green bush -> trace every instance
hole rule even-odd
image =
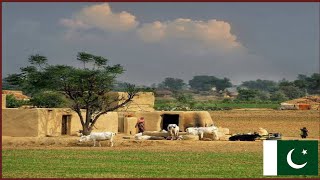
[[[288,97],[285,95],[286,94],[281,91],[277,91],[273,93],[272,93],[270,97],[270,100],[275,101],[282,102],[288,100]]]
[[[232,103],[234,101],[232,99],[226,98],[222,100],[222,103]]]
[[[41,108],[57,108],[66,107],[67,101],[62,95],[55,92],[40,92],[42,93],[35,94],[30,101],[30,103],[34,106]]]
[[[238,100],[243,101],[249,101],[254,100],[254,102],[257,98],[258,94],[258,90],[246,89],[238,89],[238,93],[239,93],[237,97]]]
[[[24,105],[28,105],[29,103],[29,101],[22,100],[18,100],[13,96],[15,95],[10,94],[8,95],[6,95],[6,107],[9,108],[16,108],[20,107]]]

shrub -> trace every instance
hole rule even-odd
[[[232,99],[228,98],[224,98],[222,101],[222,103],[232,103],[233,102]]]
[[[6,107],[11,108],[16,108],[20,107],[24,105],[28,105],[29,103],[29,101],[22,100],[18,100],[13,96],[15,95],[10,94],[8,95],[6,95]]]
[[[270,97],[270,100],[275,101],[282,102],[288,100],[287,96],[281,91],[277,91],[273,93],[272,93]]]
[[[53,108],[66,107],[67,101],[62,95],[54,92],[40,92],[42,93],[35,94],[30,101],[30,103],[34,106],[36,106],[40,108]]]

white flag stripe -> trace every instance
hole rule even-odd
[[[263,175],[266,176],[276,176],[277,174],[277,140],[264,140],[263,143]]]

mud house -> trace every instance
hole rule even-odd
[[[77,135],[77,131],[81,130],[81,124],[78,115],[70,109],[66,108],[38,108],[28,109],[10,108],[2,109],[2,136],[30,136],[34,137],[41,136],[49,136],[72,135]],[[110,131],[117,132],[118,128],[118,114],[115,112],[111,112],[107,114],[102,116],[96,124],[96,131]],[[85,115],[85,112],[82,113]]]
[[[107,131],[118,132],[128,134],[135,134],[136,130],[135,125],[139,117],[144,117],[146,129],[148,131],[159,131],[163,129],[166,129],[168,124],[178,124],[181,130],[183,131],[188,127],[211,125],[213,122],[209,113],[205,111],[155,111],[153,107],[155,99],[153,93],[147,92],[141,92],[138,96],[134,98],[132,102],[126,106],[121,108],[116,111],[108,113],[100,117],[95,126],[96,128],[92,131]],[[2,95],[2,136],[14,136],[18,137],[29,136],[33,137],[48,136],[77,135],[77,133],[82,127],[78,116],[75,112],[68,108],[33,108],[29,109],[17,108],[5,108],[5,95]],[[127,94],[120,92],[111,93],[111,96],[121,99],[121,97]],[[84,111],[82,115],[86,115]],[[115,104],[122,102],[116,102]]]
[[[206,111],[155,111],[153,112],[133,112],[132,115],[134,117],[124,117],[123,119],[119,119],[119,121],[123,121],[123,131],[119,131],[128,134],[135,134],[137,131],[135,127],[134,127],[136,122],[139,117],[145,117],[145,127],[146,131],[154,131],[167,130],[168,124],[177,124],[181,131],[185,131],[186,128],[191,127],[201,127],[213,124],[210,114]]]

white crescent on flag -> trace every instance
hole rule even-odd
[[[299,165],[292,162],[292,158],[291,157],[292,153],[294,150],[293,148],[287,155],[287,162],[292,168],[296,169],[300,169],[304,167],[307,163],[307,162],[303,164]]]

